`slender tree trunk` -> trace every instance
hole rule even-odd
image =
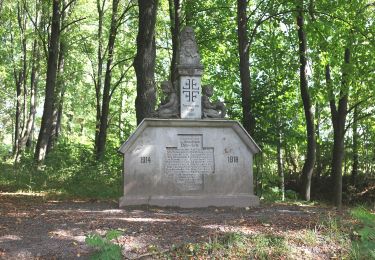
[[[302,177],[301,175],[302,183],[302,197],[307,201],[311,200],[310,199],[311,179],[314,167],[315,161],[316,140],[315,139],[314,113],[313,113],[311,100],[309,92],[307,79],[306,72],[306,66],[307,62],[306,55],[307,43],[304,28],[303,5],[303,0],[299,0],[299,5],[297,5],[298,14],[297,19],[299,46],[300,74],[300,88],[303,104],[305,115],[306,124],[307,142],[307,149],[305,162],[302,171]]]
[[[320,133],[320,111],[319,104],[320,103],[316,102],[315,112],[316,118],[316,176],[317,180],[320,178],[322,170],[322,157],[321,152]]]
[[[344,144],[345,128],[347,109],[349,88],[348,85],[348,78],[350,59],[350,49],[346,47],[344,57],[344,62],[342,76],[342,80],[340,92],[339,96],[338,107],[336,107],[335,97],[334,97],[331,84],[330,69],[328,64],[326,67],[326,79],[330,95],[330,102],[331,116],[334,134],[334,141],[332,153],[332,161],[331,165],[332,173],[332,177],[334,181],[334,203],[340,210],[342,206],[342,165],[344,157]]]
[[[18,151],[17,151],[19,140],[20,133],[20,129],[21,105],[21,100],[22,88],[20,78],[21,78],[20,75],[19,75],[15,74],[16,88],[16,102],[15,121],[14,129],[13,148],[13,155],[17,155]],[[18,73],[20,74],[22,72]]]
[[[180,0],[169,0],[169,11],[171,23],[172,46],[172,53],[171,70],[171,74],[170,79],[173,84],[177,94],[178,93],[179,93],[178,89],[177,78],[177,55],[179,47],[179,41],[180,25],[181,7]]]
[[[18,149],[21,136],[22,136],[25,123],[25,116],[27,112],[27,104],[26,100],[27,94],[26,87],[26,83],[27,57],[26,29],[26,17],[23,6],[18,2],[17,5],[17,17],[18,27],[20,31],[20,39],[22,58],[20,62],[20,69],[18,70],[14,67],[14,75],[16,86],[16,110],[15,127],[13,149],[13,154],[16,159],[19,153]],[[13,65],[16,66],[16,64]]]
[[[48,51],[47,74],[46,81],[45,96],[44,107],[41,125],[35,152],[34,156],[35,160],[39,162],[44,160],[46,155],[47,147],[49,139],[51,135],[55,97],[55,89],[57,73],[58,52],[59,48],[60,26],[60,9],[59,11],[60,4],[60,0],[53,0],[53,11],[52,18],[51,33]]]
[[[358,174],[359,159],[358,152],[358,140],[359,136],[358,129],[358,109],[357,105],[354,109],[353,115],[352,132],[353,130],[352,145],[352,157],[353,155],[352,162],[352,173],[351,171],[352,182],[354,185],[356,177]]]
[[[250,74],[249,51],[248,26],[247,11],[248,1],[241,0],[237,0],[237,24],[238,40],[239,62],[240,78],[241,84],[242,118],[242,123],[245,129],[253,136],[255,127],[252,123],[251,98],[251,81]]]
[[[111,97],[110,94],[111,86],[112,70],[111,66],[112,66],[114,51],[115,41],[117,33],[117,15],[119,0],[113,0],[112,9],[112,14],[110,31],[108,45],[108,54],[106,68],[104,84],[102,106],[101,111],[100,124],[98,138],[98,144],[96,154],[97,159],[102,159],[104,155],[107,136],[108,121],[109,111],[109,106]]]
[[[193,16],[194,4],[194,0],[186,0],[184,1],[185,9],[184,7],[185,19],[185,25],[188,26],[193,26],[192,22],[194,18]]]
[[[103,52],[103,38],[102,40],[103,30],[104,8],[106,0],[101,1],[97,0],[98,23],[98,49],[97,56],[98,60],[97,71],[97,78],[95,82],[96,100],[96,118],[95,141],[95,151],[97,154],[98,147],[100,127],[101,115],[101,107],[102,87],[103,65],[103,59],[104,61]]]
[[[30,79],[30,94],[29,111],[25,126],[23,129],[22,134],[18,143],[18,147],[16,157],[16,161],[18,161],[19,157],[27,144],[33,129],[35,119],[36,109],[36,102],[37,84],[37,80],[39,68],[39,49],[37,40],[35,39],[33,43],[32,52],[31,70]]]
[[[282,201],[286,200],[285,199],[285,182],[283,165],[282,148],[282,139],[281,130],[278,135],[277,152],[277,161],[278,173],[280,181],[280,187],[282,194]]]
[[[156,52],[155,39],[155,26],[157,10],[158,0],[138,0],[139,12],[139,16],[137,42],[137,53],[134,60],[134,64],[137,80],[137,96],[135,101],[137,124],[138,124],[145,118],[149,117],[155,109],[156,101],[155,80],[154,76]]]

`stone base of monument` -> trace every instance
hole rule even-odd
[[[225,206],[246,207],[259,205],[259,199],[253,194],[253,176],[252,171],[253,157],[260,149],[244,129],[237,121],[227,120],[193,120],[171,119],[145,119],[119,150],[124,156],[124,196],[120,198],[119,207],[138,205],[173,206],[188,208],[215,206],[221,207]]]
[[[215,206],[218,207],[250,207],[259,205],[259,199],[257,196],[245,194],[239,194],[237,195],[220,195],[210,196],[206,195],[188,196],[160,196],[142,197],[124,196],[120,198],[119,203],[119,207],[133,206],[138,205],[146,205],[166,207],[196,208]]]

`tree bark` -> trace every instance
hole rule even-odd
[[[137,43],[137,53],[134,60],[134,64],[137,80],[137,96],[135,102],[137,125],[145,118],[149,117],[155,109],[156,101],[155,80],[154,76],[156,52],[155,39],[155,26],[157,10],[158,0],[138,0],[139,12]]]
[[[180,25],[181,7],[180,0],[169,0],[169,11],[171,24],[170,29],[171,27],[172,43],[172,51],[171,70],[171,74],[170,78],[173,85],[176,91],[176,93],[179,93],[178,89],[177,78],[178,74],[177,73],[177,55],[179,47],[179,41]]]
[[[98,135],[98,139],[96,153],[96,159],[102,159],[104,155],[107,136],[108,121],[109,111],[109,106],[111,97],[110,95],[112,72],[112,68],[111,68],[113,60],[114,51],[114,47],[117,34],[117,16],[119,0],[113,0],[112,9],[112,13],[111,24],[108,43],[108,54],[106,68],[104,83],[103,95],[101,111],[99,131]]]
[[[26,31],[26,17],[24,9],[18,1],[17,6],[17,17],[18,27],[20,31],[20,40],[22,57],[20,63],[20,69],[18,70],[16,69],[17,65],[15,64],[14,72],[14,76],[16,85],[16,108],[14,136],[13,150],[13,154],[16,160],[18,156],[19,152],[19,143],[24,131],[26,118],[27,108],[27,103],[26,99],[27,97],[26,82],[27,60],[27,54]]]
[[[302,172],[301,178],[302,182],[302,189],[301,196],[307,201],[311,200],[310,199],[311,179],[314,167],[315,161],[316,140],[315,135],[314,116],[308,85],[306,73],[306,66],[307,62],[306,55],[307,43],[304,28],[303,5],[303,0],[300,0],[297,6],[298,14],[297,19],[299,46],[300,74],[300,87],[301,95],[303,103],[306,124],[307,142],[307,146],[306,157]]]
[[[358,108],[356,105],[353,112],[353,117],[352,130],[353,134],[352,141],[352,170],[351,174],[352,180],[352,184],[355,184],[356,177],[358,174],[359,159],[358,152],[358,140],[359,136],[358,129]]]
[[[59,48],[58,61],[57,70],[56,83],[54,97],[55,101],[53,111],[53,118],[51,128],[51,135],[48,142],[47,150],[47,154],[52,150],[59,135],[63,104],[63,100],[65,89],[63,78],[65,59],[65,55],[66,47],[64,41],[60,38]],[[61,20],[65,19],[64,18],[64,12],[61,16]]]
[[[278,173],[280,181],[280,187],[282,195],[282,201],[286,200],[285,199],[285,182],[283,166],[282,147],[282,137],[281,130],[278,134],[277,151],[277,161]]]
[[[95,141],[95,151],[96,153],[98,148],[100,126],[101,114],[101,98],[103,69],[103,63],[104,59],[103,54],[103,42],[102,38],[103,30],[104,8],[104,7],[106,0],[103,0],[103,2],[100,2],[100,0],[97,0],[98,22],[98,49],[97,56],[98,60],[97,69],[97,77],[95,82],[94,80],[96,95],[96,118]]]
[[[239,64],[241,87],[242,116],[242,123],[245,129],[253,136],[255,127],[252,123],[251,98],[251,81],[250,74],[249,51],[248,26],[247,23],[248,22],[247,15],[247,9],[248,1],[237,0],[237,22],[238,42],[239,60]]]
[[[31,147],[31,142],[28,146],[28,142],[31,138],[35,120],[36,108],[37,85],[39,68],[39,48],[37,39],[34,39],[33,43],[32,52],[31,70],[30,79],[30,95],[29,112],[25,126],[19,141],[18,146],[16,157],[17,162],[22,152],[26,146]]]
[[[53,113],[55,100],[55,89],[57,73],[57,65],[59,48],[60,28],[60,9],[59,11],[60,4],[60,0],[53,0],[53,9],[52,18],[51,33],[48,51],[47,74],[46,81],[44,106],[43,113],[40,130],[36,147],[34,158],[37,162],[41,162],[45,159],[47,148],[48,142],[51,135],[53,117]]]
[[[322,157],[321,152],[320,133],[320,111],[319,104],[320,103],[316,102],[315,112],[316,118],[316,171],[315,175],[318,181],[319,177],[320,178],[322,170]]]
[[[350,59],[351,53],[349,48],[346,48],[345,50],[340,93],[339,94],[338,107],[336,107],[336,103],[331,84],[330,69],[329,65],[326,66],[326,79],[327,85],[330,95],[330,100],[331,118],[333,127],[334,135],[334,141],[332,153],[332,160],[331,165],[332,175],[334,186],[334,202],[337,208],[340,209],[342,208],[342,166],[344,155],[344,145],[345,127],[347,110],[349,89],[348,86],[348,78]]]

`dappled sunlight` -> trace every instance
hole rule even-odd
[[[5,236],[0,236],[0,244],[1,242],[12,241],[18,241],[22,240],[22,238],[16,235],[3,235]]]
[[[206,225],[202,226],[202,228],[209,229],[222,232],[225,233],[230,233],[237,232],[242,233],[247,235],[254,234],[258,234],[259,232],[259,230],[257,231],[251,228],[242,226],[237,226],[222,224],[213,224],[209,225]]]
[[[73,231],[71,230],[58,229],[53,231],[48,232],[48,236],[51,238],[56,238],[66,240],[70,240],[82,243],[85,241],[85,236],[81,235],[75,235]]]
[[[111,217],[107,218],[104,219],[108,220],[120,220],[130,222],[144,222],[148,223],[157,222],[175,222],[175,220],[168,219],[164,218],[149,218],[131,217],[122,218],[120,217]]]
[[[0,195],[13,196],[21,196],[19,195],[23,196],[38,197],[43,197],[47,195],[47,193],[45,192],[31,192],[19,191],[17,192],[0,192]]]
[[[47,212],[56,213],[74,213],[78,212],[83,213],[91,213],[95,214],[99,213],[104,214],[112,214],[123,213],[126,211],[122,210],[95,210],[81,209],[77,208],[79,209],[52,209],[46,210]]]

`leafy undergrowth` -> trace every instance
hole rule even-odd
[[[358,207],[351,210],[351,214],[355,220],[353,228],[352,237],[353,241],[352,246],[352,259],[375,259],[375,214],[369,210],[363,207]]]
[[[106,154],[105,160],[99,161],[95,161],[91,145],[72,143],[66,140],[61,140],[56,146],[54,150],[49,153],[43,165],[36,165],[33,159],[33,154],[26,153],[16,165],[12,160],[0,162],[0,191],[7,192],[30,192],[28,193],[40,192],[47,193],[64,198],[119,198],[121,191],[122,168],[121,157],[117,155]],[[108,150],[115,151],[113,147]]]
[[[307,229],[302,231],[292,233],[264,234],[248,235],[241,233],[230,233],[210,239],[206,242],[198,243],[188,243],[174,248],[166,253],[161,254],[160,258],[173,258],[183,259],[192,257],[198,259],[329,259],[341,259],[350,258],[350,251],[348,250],[350,243],[348,236],[343,233],[336,233],[333,237],[329,230],[316,231]]]
[[[102,237],[96,234],[91,234],[87,236],[85,240],[86,244],[96,249],[96,251],[91,257],[91,259],[103,260],[106,259],[122,259],[121,248],[118,244],[112,242],[111,240],[114,240],[121,235],[121,232],[117,230],[111,230],[106,233],[105,237]]]

